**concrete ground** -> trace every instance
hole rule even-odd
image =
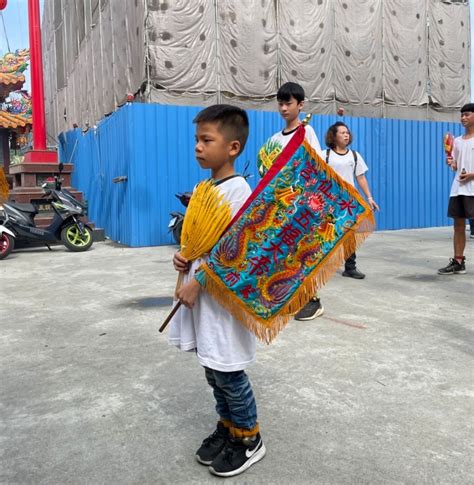
[[[439,277],[436,270],[447,263],[452,251],[450,228],[374,233],[358,252],[359,267],[368,277],[361,282],[336,275],[320,293],[326,314],[313,322],[291,322],[272,345],[259,347],[257,364],[249,371],[256,393],[267,457],[242,475],[226,483],[269,484],[461,484],[474,483],[473,442],[473,348],[474,240],[467,240],[468,274]],[[107,242],[95,244],[89,253],[71,253],[60,247],[19,251],[0,263],[0,482],[4,484],[194,484],[222,482],[194,461],[194,452],[216,423],[212,396],[194,356],[174,350],[157,330],[169,309],[176,278],[170,262],[174,247],[128,249]]]

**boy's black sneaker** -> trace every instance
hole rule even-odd
[[[222,477],[228,477],[237,475],[242,473],[255,463],[259,461],[265,456],[266,450],[263,442],[259,433],[253,438],[247,438],[239,439],[231,437],[227,442],[224,448],[214,460],[208,470],[213,474]]]
[[[449,263],[446,267],[438,269],[438,274],[443,275],[460,274],[464,274],[466,273],[465,262],[465,257],[463,257],[461,263],[459,263],[456,259],[452,258],[451,258]]]
[[[204,465],[210,465],[218,454],[222,451],[227,441],[231,437],[229,429],[220,422],[218,422],[216,430],[208,437],[204,439],[200,447],[197,451],[195,456],[198,462]]]
[[[324,313],[324,308],[321,303],[319,298],[314,297],[294,316],[295,320],[306,321],[314,319],[320,316]]]

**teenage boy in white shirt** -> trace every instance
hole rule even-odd
[[[465,260],[464,253],[466,241],[466,219],[474,219],[474,103],[470,103],[462,106],[460,120],[465,129],[465,135],[455,138],[454,145],[453,156],[447,158],[446,162],[456,173],[451,189],[448,207],[448,217],[454,218],[454,233],[453,237],[454,255],[447,266],[439,269],[438,274],[443,275],[462,274],[466,273]]]
[[[263,177],[273,163],[276,158],[288,143],[301,123],[300,114],[304,105],[305,93],[302,86],[293,82],[287,82],[282,85],[277,93],[278,109],[281,116],[285,122],[285,126],[283,130],[276,133],[267,140],[260,150],[257,159],[257,165],[260,175]],[[324,313],[324,308],[318,296],[316,295],[295,315],[295,319],[303,321],[315,319]],[[310,125],[305,125],[305,137],[313,149],[322,157],[321,146],[314,130]]]

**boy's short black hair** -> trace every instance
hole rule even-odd
[[[192,123],[217,123],[219,126],[225,133],[226,138],[230,140],[238,140],[240,143],[240,149],[239,154],[243,151],[249,134],[249,123],[248,116],[245,110],[235,106],[224,104],[216,104],[208,107],[199,112],[194,119]]]
[[[460,111],[461,113],[468,112],[474,112],[474,103],[467,103],[462,107]]]
[[[305,92],[302,86],[296,83],[292,82],[285,82],[279,89],[277,93],[277,101],[289,102],[292,96],[299,103],[305,100]]]

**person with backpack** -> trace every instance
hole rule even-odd
[[[348,148],[352,141],[352,135],[346,124],[342,122],[337,122],[330,126],[326,134],[325,141],[328,148],[325,153],[325,159],[329,166],[341,177],[347,182],[355,186],[355,180],[367,199],[368,203],[372,210],[379,210],[379,207],[372,196],[365,173],[369,170],[362,156],[356,151]],[[359,279],[365,278],[365,274],[359,271],[356,266],[356,255],[354,252],[345,262],[345,268],[343,276]]]

